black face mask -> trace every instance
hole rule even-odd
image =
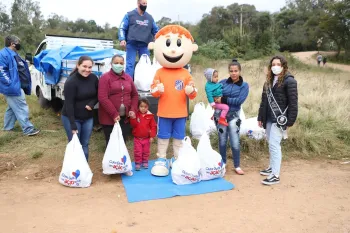
[[[145,12],[147,8],[147,5],[144,5],[140,4],[140,7],[141,11]]]
[[[17,43],[19,44],[15,44],[15,46],[16,50],[20,50],[21,48],[21,44]]]

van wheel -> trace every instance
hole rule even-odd
[[[45,99],[42,93],[41,89],[37,90],[39,91],[38,96],[38,101],[40,106],[45,109],[48,109],[50,106],[51,105],[49,100]]]

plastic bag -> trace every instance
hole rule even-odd
[[[201,137],[197,147],[197,153],[200,159],[201,167],[201,180],[210,180],[222,177],[224,176],[226,171],[225,169],[225,165],[220,154],[214,150],[212,149],[209,136],[207,134],[203,134]]]
[[[209,103],[206,108],[206,112],[207,116],[208,126],[209,128],[207,132],[210,134],[217,132],[217,127],[216,127],[214,119],[210,119],[213,117],[215,111]]]
[[[251,138],[258,140],[264,139],[266,135],[265,134],[265,129],[261,128],[258,126],[257,117],[252,117],[254,118],[249,118],[242,121],[240,128],[240,135],[245,135]]]
[[[134,82],[137,89],[141,91],[149,91],[154,78],[155,73],[153,68],[149,57],[147,54],[142,54],[144,55],[141,55],[140,59],[136,66],[135,71],[134,78]]]
[[[190,131],[193,138],[198,139],[202,136],[202,134],[210,131],[210,127],[209,125],[210,121],[210,117],[208,120],[208,114],[206,110],[205,104],[202,102],[200,102],[195,105],[193,113],[191,114],[190,123]]]
[[[155,55],[153,58],[152,65],[154,72],[153,70],[154,74],[155,74],[158,69],[162,68],[162,64],[161,66],[157,60],[156,61]]]
[[[130,157],[124,141],[121,129],[119,122],[117,122],[114,126],[105,152],[104,157],[102,162],[103,174],[120,174],[125,173],[132,170],[132,167]]]
[[[198,155],[196,151],[191,144],[191,141],[189,137],[185,137],[185,138],[182,142],[182,146],[179,151],[179,156],[175,161],[172,166],[171,174],[173,182],[178,185],[183,185],[197,183],[201,181],[200,172],[200,160]]]
[[[88,187],[91,185],[93,174],[87,162],[81,145],[77,134],[73,134],[72,140],[67,144],[64,159],[62,168],[61,172],[59,176],[59,183],[65,186],[83,188]]]

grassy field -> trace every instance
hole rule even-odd
[[[299,114],[296,124],[289,131],[289,139],[283,142],[284,158],[296,157],[306,159],[315,158],[339,159],[349,156],[350,146],[350,90],[350,74],[327,68],[321,70],[307,66],[288,56],[291,71],[295,76],[298,82],[299,94]],[[10,170],[15,166],[20,166],[24,169],[34,169],[41,172],[34,173],[34,177],[39,179],[46,176],[59,174],[62,163],[67,139],[59,116],[51,109],[44,110],[39,107],[36,96],[30,96],[26,98],[30,108],[30,119],[42,132],[36,137],[28,137],[22,136],[20,126],[16,126],[15,132],[8,133],[0,131],[0,173]],[[250,87],[250,93],[243,107],[247,118],[257,116],[261,93],[265,77],[264,72],[268,59],[242,62],[242,75]],[[195,56],[194,61],[198,64],[192,66],[193,76],[199,90],[198,97],[189,103],[191,111],[195,104],[202,101],[207,103],[204,90],[205,80],[203,74],[204,68],[211,67],[218,70],[220,79],[228,77],[227,67],[228,61],[217,61],[211,62]],[[267,145],[265,141],[257,141],[243,137],[241,142],[243,159],[247,164],[251,160],[257,160],[268,155]],[[90,145],[90,165],[95,171],[100,169],[104,151],[104,137],[102,131],[94,131]],[[6,107],[6,103],[2,95],[0,101],[0,126],[3,127],[3,118]],[[212,138],[212,146],[217,149],[217,138],[214,134]],[[155,158],[156,143],[152,143],[152,158]],[[127,146],[132,156],[132,142],[128,141]]]

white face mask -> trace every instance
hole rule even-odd
[[[279,75],[283,70],[284,69],[280,66],[272,66],[271,68],[272,72],[276,75]]]

